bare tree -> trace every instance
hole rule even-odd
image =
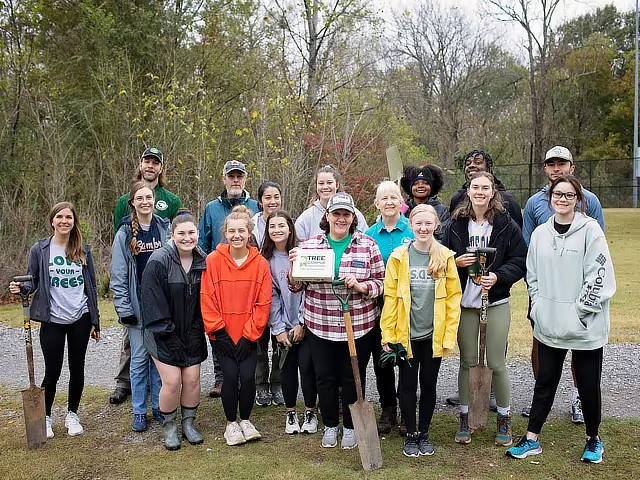
[[[482,30],[476,29],[458,8],[443,9],[434,0],[422,0],[417,6],[415,13],[406,11],[396,15],[394,20],[396,32],[395,51],[408,62],[407,66],[416,76],[421,89],[416,115],[418,122],[426,122],[420,126],[422,132],[426,128],[432,144],[426,147],[432,148],[440,163],[452,165],[459,148],[461,139],[468,124],[465,120],[468,116],[468,101],[490,81],[486,73],[490,63],[490,52],[493,47]],[[428,132],[438,132],[433,136]]]
[[[532,128],[532,139],[534,160],[541,159],[549,136],[548,127],[545,117],[548,108],[549,92],[549,74],[555,61],[554,56],[555,36],[552,27],[552,20],[560,0],[484,0],[489,9],[492,16],[502,22],[516,22],[525,32],[525,47],[528,62]]]

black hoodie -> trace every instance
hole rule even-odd
[[[527,247],[520,230],[507,213],[497,212],[494,218],[492,231],[488,247],[495,247],[497,251],[493,258],[488,258],[488,264],[492,264],[489,271],[497,274],[497,281],[489,291],[489,302],[493,303],[499,300],[509,297],[511,288],[513,284],[524,277],[526,272],[526,265]],[[460,217],[450,222],[445,229],[444,237],[441,243],[455,252],[456,258],[466,252],[466,248],[469,244],[469,217]],[[467,284],[467,267],[458,267],[458,272],[463,292]]]
[[[500,192],[503,200],[503,205],[511,217],[522,231],[523,224],[523,220],[521,208],[518,203],[512,195],[506,191],[506,189],[501,181],[494,175],[494,177],[496,184],[496,190]],[[465,182],[461,189],[452,197],[449,209],[450,213],[453,213],[454,211],[464,199],[467,194],[467,190],[470,182]]]

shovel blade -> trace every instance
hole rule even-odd
[[[364,470],[376,470],[382,467],[382,456],[373,404],[368,401],[357,401],[356,403],[349,406],[352,417],[361,460]]]
[[[469,428],[476,430],[481,430],[485,428],[487,423],[490,400],[492,373],[491,369],[486,366],[477,365],[470,368],[469,373]]]
[[[46,441],[46,420],[45,405],[44,390],[33,385],[27,389],[22,391],[23,408],[25,421],[27,441],[27,445],[29,449],[36,449],[42,446]]]

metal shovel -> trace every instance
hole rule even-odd
[[[351,293],[351,288],[345,298],[341,296],[336,292],[335,286],[344,285],[344,280],[333,280],[331,289],[340,302],[345,322],[350,357],[356,389],[357,399],[355,404],[349,405],[361,460],[364,470],[375,470],[382,467],[382,456],[373,403],[364,400],[353,330],[348,304]]]
[[[46,441],[46,419],[44,390],[35,385],[35,379],[32,340],[30,324],[29,303],[29,295],[20,293],[22,299],[24,334],[26,346],[26,352],[30,385],[28,389],[22,390],[23,409],[25,421],[27,441],[27,445],[29,449],[36,449],[43,445]],[[33,281],[33,276],[15,276],[12,281],[21,283]]]
[[[490,397],[492,377],[492,370],[485,363],[486,330],[488,303],[488,290],[482,287],[481,308],[479,331],[479,358],[478,365],[469,368],[469,428],[476,430],[481,430],[485,428],[487,423],[490,403]],[[496,249],[489,247],[479,247],[476,251],[482,276],[488,276],[490,266],[486,266],[488,255],[496,253]]]

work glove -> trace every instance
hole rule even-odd
[[[185,346],[181,340],[175,332],[170,333],[165,335],[163,339],[165,345],[169,351],[171,359],[176,362],[181,363],[185,362],[186,359],[185,354]]]
[[[395,343],[393,344],[389,343],[388,345],[392,350],[392,352],[387,352],[383,348],[378,362],[380,367],[384,368],[388,366],[394,366],[399,365],[401,361],[406,361],[409,366],[411,366],[408,357],[408,353],[406,349],[399,343]]]
[[[223,356],[234,358],[235,354],[235,347],[233,341],[229,335],[224,328],[219,330],[214,333],[216,343],[220,349]]]
[[[249,340],[246,337],[242,336],[239,340],[235,347],[235,356],[238,362],[240,362],[247,358],[251,352],[251,347],[254,343]]]

